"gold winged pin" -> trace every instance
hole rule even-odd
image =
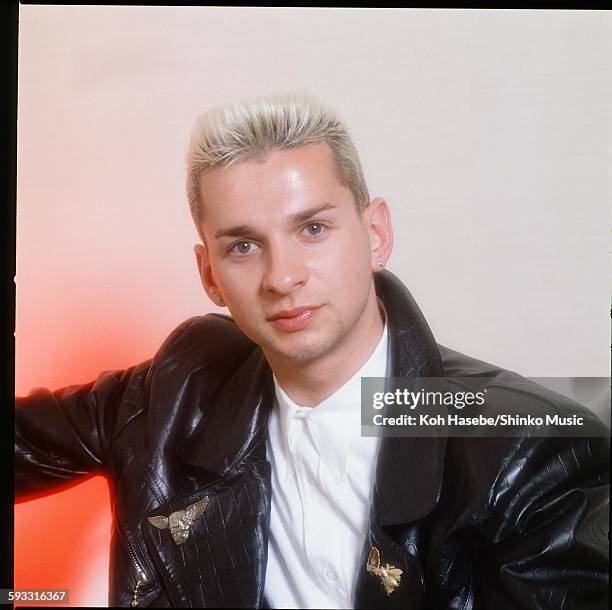
[[[370,552],[366,568],[368,572],[380,577],[387,595],[388,596],[398,587],[401,579],[402,570],[387,563],[384,567],[381,567],[380,562],[380,551],[375,547],[373,547]]]
[[[185,509],[173,512],[168,517],[160,516],[148,517],[148,520],[151,524],[160,529],[165,529],[169,528],[172,538],[176,545],[180,545],[186,542],[189,535],[190,527],[197,518],[202,515],[208,504],[208,496],[192,504]]]

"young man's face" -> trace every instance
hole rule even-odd
[[[379,260],[386,261],[391,249],[390,221],[385,201],[377,198],[360,214],[357,210],[352,192],[338,180],[330,147],[326,144],[310,144],[296,149],[272,152],[263,162],[241,161],[229,167],[204,170],[200,183],[204,213],[202,226],[206,247],[195,246],[199,269],[206,292],[217,302],[220,295],[241,330],[261,347],[271,363],[305,364],[335,352],[340,353],[343,345],[354,345],[360,333],[367,333],[380,318],[374,289],[372,271],[380,271]]]

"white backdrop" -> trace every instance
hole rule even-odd
[[[609,207],[612,190],[612,16],[604,12],[184,7],[65,7],[21,6],[19,63],[18,332],[23,331],[23,352],[36,341],[36,363],[44,369],[58,344],[78,343],[93,324],[82,309],[66,312],[66,304],[88,301],[110,304],[92,312],[96,326],[117,327],[150,349],[182,318],[211,308],[200,292],[191,247],[196,238],[185,205],[183,162],[187,136],[194,117],[211,104],[238,97],[298,89],[313,92],[337,108],[351,128],[362,157],[372,196],[385,196],[391,204],[397,244],[389,267],[409,285],[440,342],[530,375],[607,375],[609,354]],[[18,372],[28,377],[34,363],[18,361]]]
[[[531,376],[607,376],[609,372],[609,243],[612,179],[612,15],[604,12],[97,6],[26,6],[20,7],[17,248],[17,391],[24,394],[34,385],[58,386],[90,379],[102,368],[119,368],[149,357],[169,332],[186,317],[214,310],[199,286],[192,246],[196,240],[184,194],[184,154],[192,122],[205,107],[234,98],[294,90],[311,91],[336,108],[354,133],[372,196],[384,196],[391,205],[397,243],[389,267],[409,286],[440,343]]]

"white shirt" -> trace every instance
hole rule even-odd
[[[274,375],[276,401],[270,415],[266,453],[272,467],[272,495],[265,596],[272,608],[352,608],[354,589],[358,573],[364,566],[358,565],[367,532],[379,441],[380,437],[361,437],[361,377],[386,377],[387,353],[387,328],[386,323],[381,338],[372,355],[357,373],[332,395],[315,407],[302,407],[295,403],[280,386]]]

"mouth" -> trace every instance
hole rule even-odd
[[[293,332],[301,330],[312,320],[316,317],[321,307],[309,306],[287,310],[283,310],[267,318],[276,328],[285,332]]]

